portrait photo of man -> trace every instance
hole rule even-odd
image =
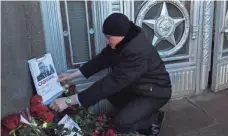
[[[39,81],[42,80],[47,77],[54,73],[54,70],[52,66],[50,64],[48,68],[48,66],[43,63],[45,62],[39,62],[38,65],[39,71],[40,69],[40,73],[37,77],[38,82]]]

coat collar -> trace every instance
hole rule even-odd
[[[120,53],[125,46],[135,38],[138,36],[141,31],[141,28],[137,26],[132,22],[131,23],[131,28],[128,32],[127,34],[121,42],[116,45],[116,47],[115,51],[118,53]]]

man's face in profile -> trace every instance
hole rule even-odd
[[[39,62],[39,69],[41,72],[42,73],[46,73],[47,71],[47,66],[45,66],[45,64],[41,62],[40,64]]]

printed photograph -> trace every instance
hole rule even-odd
[[[52,65],[51,64],[47,65],[43,62],[42,61],[38,63],[38,68],[40,72],[41,73],[37,76],[37,80],[40,81],[53,74],[54,73],[54,69]]]

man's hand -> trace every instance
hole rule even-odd
[[[62,112],[64,110],[68,108],[68,106],[65,101],[66,97],[61,97],[63,98],[58,98],[53,102],[49,105],[49,108],[53,110],[58,112]]]
[[[66,101],[66,97],[61,97],[63,98],[58,98],[53,102],[49,105],[49,108],[55,111],[60,112],[61,112],[68,108],[70,106],[67,105],[65,99]],[[73,95],[69,97],[71,100],[71,105],[75,105],[78,104],[76,99],[76,95]]]
[[[63,73],[58,76],[58,81],[64,83],[65,84],[74,78],[74,74],[72,73]]]
[[[63,73],[58,76],[59,80],[58,78],[58,81],[64,83],[65,84],[70,81],[74,79],[75,78],[82,77],[83,76],[81,72],[78,70],[72,73]]]

